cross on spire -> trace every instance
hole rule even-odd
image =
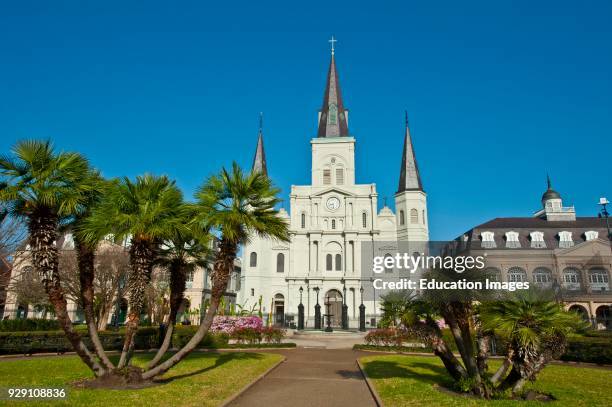
[[[331,55],[333,56],[335,52],[335,42],[337,42],[337,41],[332,34],[330,41],[329,39],[328,41],[331,45]]]

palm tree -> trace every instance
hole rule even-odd
[[[128,316],[126,335],[120,359],[117,368],[121,369],[129,363],[134,349],[134,337],[139,325],[141,314],[143,310],[145,289],[151,280],[151,275],[159,249],[160,243],[181,233],[187,233],[189,229],[183,220],[186,209],[181,192],[166,176],[147,175],[137,177],[135,181],[125,178],[116,181],[108,190],[99,205],[94,208],[90,216],[83,220],[80,232],[82,240],[94,244],[111,234],[116,242],[129,241],[130,271],[128,279],[128,289],[130,309]]]
[[[33,265],[41,277],[44,288],[55,311],[56,316],[67,337],[80,357],[98,376],[104,374],[105,370],[82,342],[79,334],[75,332],[67,312],[67,304],[61,281],[58,265],[58,251],[55,243],[57,239],[59,226],[79,212],[87,203],[87,197],[95,188],[88,176],[90,169],[88,161],[78,153],[62,152],[56,153],[50,141],[32,141],[20,141],[13,147],[12,156],[0,157],[0,202],[5,203],[11,216],[24,219],[27,225]]]
[[[545,367],[548,362],[564,353],[567,343],[567,335],[574,331],[585,327],[584,322],[575,314],[564,310],[562,306],[548,298],[545,292],[538,290],[531,290],[525,293],[515,294],[511,299],[483,303],[479,309],[479,318],[483,328],[497,334],[507,341],[508,345],[506,358],[503,365],[494,375],[491,381],[495,384],[499,382],[512,365],[512,369],[500,385],[501,389],[511,388],[514,394],[519,393],[527,380],[535,380],[537,374]]]
[[[235,162],[230,172],[224,169],[218,174],[208,178],[195,195],[197,201],[194,206],[196,213],[195,224],[202,230],[209,230],[219,234],[219,240],[211,275],[212,285],[210,304],[197,332],[184,347],[169,359],[143,374],[143,378],[148,379],[164,373],[190,353],[201,341],[209,330],[227,286],[239,245],[248,241],[251,236],[256,235],[281,241],[289,241],[288,225],[275,208],[280,201],[277,196],[279,191],[264,174],[257,172],[246,175]]]
[[[148,369],[156,366],[168,349],[170,345],[173,331],[178,311],[183,301],[187,275],[194,272],[197,267],[206,268],[210,262],[210,256],[212,252],[210,244],[210,236],[206,233],[199,233],[194,229],[190,233],[178,235],[171,239],[164,242],[160,249],[156,263],[156,265],[165,270],[169,273],[170,281],[170,309],[167,324],[167,329],[162,344],[155,356],[148,364]],[[189,217],[184,221],[189,222]]]

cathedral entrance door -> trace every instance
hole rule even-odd
[[[274,302],[274,325],[282,327],[285,321],[284,304],[284,296],[281,294],[276,294]]]
[[[337,290],[333,289],[328,291],[325,297],[325,313],[331,315],[331,326],[335,328],[340,328],[342,320],[342,294]],[[324,321],[324,326],[327,326],[327,321]]]

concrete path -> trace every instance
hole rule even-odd
[[[269,352],[282,353],[288,359],[230,404],[231,407],[276,406],[304,407],[331,406],[347,406],[356,407],[376,405],[364,379],[356,363],[356,359],[364,355],[364,353],[347,349],[332,349],[298,348],[293,350],[275,351]]]

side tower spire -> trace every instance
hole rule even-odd
[[[334,43],[338,41],[332,36],[330,43],[332,44],[331,51],[331,59],[327,76],[327,81],[322,106],[319,114],[318,133],[318,137],[349,137],[347,116],[348,112],[344,108],[335,61],[335,50]]]
[[[402,161],[400,171],[399,183],[397,192],[412,191],[423,191],[423,189],[420,174],[417,163],[410,131],[407,112],[405,112],[405,135],[402,156]]]
[[[395,195],[395,202],[397,221],[397,241],[420,242],[426,242],[429,240],[427,208],[427,197],[423,188],[417,164],[410,131],[407,112],[405,112],[405,133],[398,189]],[[426,250],[425,245],[421,249]]]
[[[264,147],[263,136],[263,113],[260,113],[259,120],[259,128],[257,145],[256,150],[253,161],[252,168],[252,172],[260,171],[263,175],[268,176],[267,170],[267,166]]]

